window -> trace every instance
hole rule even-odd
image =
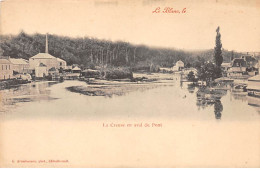
[[[10,64],[9,66],[9,71],[10,69]]]
[[[3,69],[3,64],[2,66],[2,71]]]
[[[62,62],[60,62],[60,66],[62,66]]]
[[[7,69],[7,64],[6,66],[6,71]]]

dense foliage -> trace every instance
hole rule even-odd
[[[53,35],[48,35],[49,49],[49,53],[54,56],[66,60],[69,65],[74,64],[78,64],[92,68],[97,65],[125,66],[151,67],[151,66],[172,67],[176,61],[181,60],[185,63],[186,66],[194,66],[196,62],[196,57],[199,56],[207,61],[211,61],[214,54],[214,50],[194,51],[186,51],[173,49],[157,48],[153,48],[142,45],[135,45],[125,42],[115,42],[90,38],[86,37],[82,38],[75,38]],[[30,35],[23,32],[15,36],[0,36],[0,56],[9,56],[15,58],[23,58],[28,59],[40,52],[45,52],[45,35],[41,34]],[[232,53],[228,51],[224,51],[225,60],[229,61],[231,57]],[[237,53],[234,53],[234,56],[241,56]]]
[[[222,52],[222,46],[221,39],[221,35],[219,31],[220,28],[218,27],[216,31],[217,32],[216,39],[216,44],[214,53],[214,57],[216,66],[220,67],[223,61]],[[233,58],[232,56],[231,58]]]

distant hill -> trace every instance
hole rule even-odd
[[[66,60],[68,64],[81,64],[86,66],[90,65],[105,64],[115,66],[132,66],[137,64],[150,65],[150,64],[159,65],[165,67],[171,67],[176,61],[181,60],[186,64],[193,64],[197,57],[199,56],[208,61],[213,61],[214,50],[189,51],[161,48],[154,48],[143,45],[134,45],[127,42],[114,42],[105,40],[93,39],[87,37],[83,38],[75,38],[53,35],[48,35],[49,49],[49,53],[54,56]],[[38,53],[45,51],[45,35],[41,34],[30,35],[22,32],[18,35],[14,36],[0,36],[0,56],[9,56],[15,58],[23,58],[28,59]],[[229,62],[232,55],[231,51],[222,50],[224,62]],[[241,53],[234,52],[233,57],[241,57]]]

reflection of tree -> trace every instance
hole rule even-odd
[[[216,119],[220,119],[222,114],[221,113],[223,110],[223,106],[221,102],[221,97],[223,97],[228,92],[225,90],[221,90],[211,89],[204,87],[206,88],[199,88],[199,90],[197,92],[197,102],[196,104],[200,110],[201,107],[203,109],[210,106],[214,105],[214,109],[215,117]]]
[[[195,86],[193,85],[189,85],[188,88],[189,93],[194,93],[195,89]]]
[[[219,100],[215,100],[214,107],[215,118],[217,119],[221,119],[221,114],[222,116],[221,112],[223,111],[223,106],[220,100],[219,98]]]

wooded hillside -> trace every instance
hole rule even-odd
[[[201,51],[187,51],[174,49],[154,48],[143,45],[134,45],[127,42],[115,42],[104,40],[94,39],[86,37],[84,38],[73,38],[54,35],[48,35],[49,49],[49,53],[54,56],[66,60],[68,64],[82,64],[86,66],[93,65],[100,65],[105,64],[113,66],[123,66],[144,65],[151,65],[149,64],[159,65],[163,67],[171,67],[176,61],[181,60],[185,63],[185,65],[193,64],[197,57],[200,56],[206,60],[213,61],[213,56],[214,52],[213,49]],[[0,36],[0,56],[9,56],[13,58],[23,58],[28,59],[40,52],[45,52],[45,35],[41,34],[30,35],[23,32],[15,36]],[[232,54],[232,52],[223,50],[224,62],[229,62]],[[234,57],[239,57],[241,53],[234,53]]]

